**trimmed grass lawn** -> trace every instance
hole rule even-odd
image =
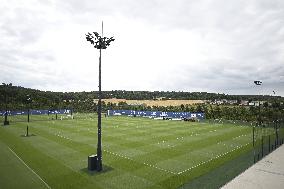
[[[44,183],[39,179],[37,175],[36,175],[15,155],[13,151],[10,150],[8,146],[1,142],[0,143],[0,149],[1,153],[0,158],[0,165],[1,169],[0,174],[0,184],[1,188],[21,188],[24,186],[27,188],[44,188],[46,187]]]
[[[252,135],[252,128],[247,126],[238,126],[230,124],[216,124],[151,119],[134,117],[103,117],[102,124],[103,164],[103,171],[99,173],[87,171],[87,156],[96,153],[97,135],[97,118],[87,113],[83,118],[71,120],[52,120],[25,122],[11,122],[11,126],[0,126],[0,188],[103,188],[121,188],[125,189],[140,188],[151,188],[155,189],[170,188],[177,188],[217,168],[251,149]],[[29,127],[30,137],[25,137],[27,123]]]

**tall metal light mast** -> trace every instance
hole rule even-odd
[[[94,47],[95,48],[100,50],[99,63],[99,92],[98,111],[98,134],[97,153],[97,160],[96,167],[97,171],[101,171],[102,169],[102,159],[101,140],[101,100],[102,96],[101,87],[101,51],[102,49],[106,49],[110,44],[111,42],[115,40],[114,37],[109,37],[111,38],[105,37],[103,37],[103,21],[102,24],[102,35],[100,36],[98,32],[95,32],[86,34],[86,38]]]

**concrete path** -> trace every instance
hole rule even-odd
[[[228,183],[224,186],[221,188],[226,189],[239,189],[237,188],[246,189],[284,189],[284,144],[277,149],[275,151],[268,155],[258,162],[244,172]]]

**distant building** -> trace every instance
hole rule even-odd
[[[238,103],[238,101],[237,100],[233,100],[223,99],[219,100],[215,99],[212,103],[211,101],[211,104],[220,105],[225,104],[234,105]]]
[[[248,105],[251,106],[255,106],[255,103],[253,102],[249,102]]]
[[[257,106],[262,105],[267,101],[252,101],[247,105],[252,106]]]
[[[249,102],[250,101],[245,100],[241,100],[240,104],[239,105],[243,106],[247,106]]]

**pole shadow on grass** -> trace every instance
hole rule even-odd
[[[81,172],[89,175],[92,176],[100,175],[106,173],[110,172],[115,169],[111,167],[106,165],[103,165],[103,167],[102,171],[99,172],[95,170],[96,171],[89,171],[87,167],[85,168],[83,168],[79,171]]]
[[[25,134],[19,135],[22,137],[30,137],[37,136],[35,134],[31,134],[27,135]]]

